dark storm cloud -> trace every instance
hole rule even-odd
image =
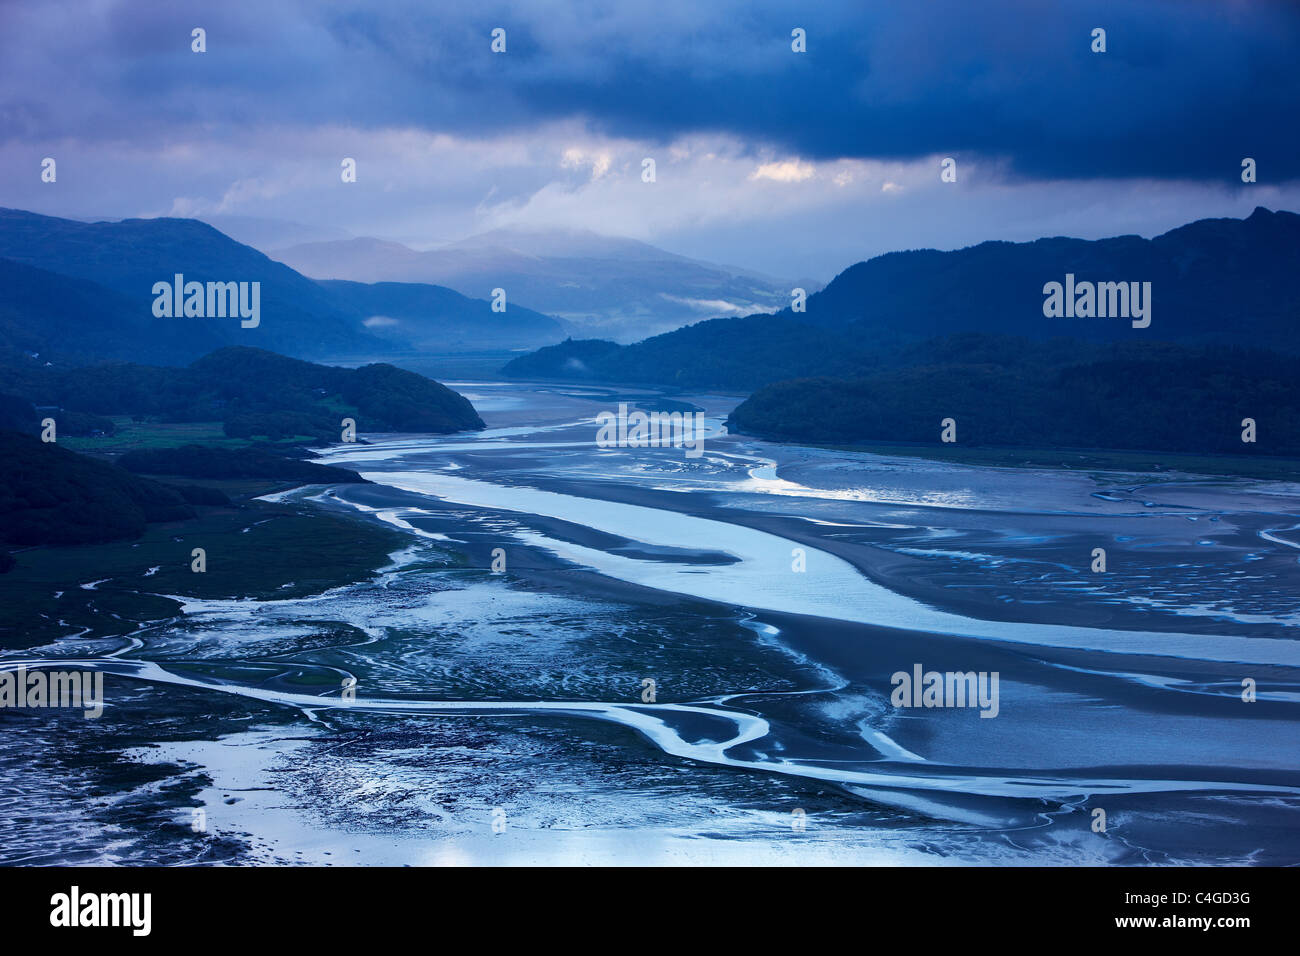
[[[1299,178],[1300,6],[1291,3],[1125,2],[938,2],[795,4],[666,0],[643,3],[233,2],[190,6],[169,2],[0,4],[0,140],[180,138],[197,129],[235,135],[246,125],[296,127],[335,123],[363,128],[410,126],[465,135],[503,132],[576,116],[607,134],[665,141],[689,132],[722,132],[756,148],[776,148],[810,158],[908,159],[938,153],[1004,159],[1013,173],[1036,179],[1141,176],[1168,179],[1235,179],[1242,156],[1254,156],[1268,179]],[[508,54],[491,54],[488,34],[496,25],[508,29]],[[188,34],[197,25],[208,30],[208,54],[191,54]],[[808,31],[808,54],[790,52],[790,30],[798,25]],[[1107,53],[1090,52],[1090,30],[1107,29]]]
[[[1036,1],[1021,3],[850,4],[786,16],[772,7],[667,43],[613,46],[592,75],[567,76],[559,69],[519,92],[536,111],[552,115],[580,109],[610,133],[667,137],[683,130],[722,129],[812,158],[845,157],[907,159],[941,152],[1006,158],[1014,171],[1039,179],[1123,176],[1236,178],[1242,156],[1253,155],[1276,177],[1300,175],[1300,70],[1300,5],[1180,3],[1085,5]],[[800,57],[789,50],[789,26],[807,29],[809,53]],[[1107,29],[1107,53],[1091,52],[1092,28]]]

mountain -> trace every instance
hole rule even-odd
[[[0,258],[0,363],[7,364],[51,361],[65,365],[87,364],[103,360],[133,360],[162,363],[186,361],[224,344],[218,328],[201,320],[182,322],[155,319],[148,301],[143,309],[136,298],[98,284]]]
[[[381,282],[370,284],[340,280],[323,280],[318,283],[337,301],[345,304],[363,316],[363,324],[370,333],[419,350],[446,351],[535,348],[558,341],[566,335],[564,328],[556,319],[508,301],[504,312],[493,312],[488,301],[470,298],[443,286],[415,283]]]
[[[852,266],[807,300],[806,313],[782,312],[703,322],[631,345],[574,355],[572,341],[511,362],[504,373],[513,376],[575,378],[749,390],[782,379],[816,376],[853,377],[883,365],[900,363],[909,344],[963,332],[1013,336],[1036,342],[1062,336],[1085,342],[1171,342],[1194,346],[1233,345],[1300,353],[1300,282],[1300,215],[1257,208],[1247,219],[1203,219],[1149,240],[1134,235],[1094,241],[1054,238],[1025,243],[990,242],[951,252],[928,250],[890,253]],[[1137,329],[1125,318],[1045,318],[1044,285],[1065,282],[1068,273],[1080,282],[1151,282],[1150,326]]]
[[[86,223],[0,208],[0,257],[25,265],[98,284],[118,294],[113,300],[118,319],[131,318],[122,334],[137,336],[141,327],[170,339],[179,325],[182,335],[194,334],[195,341],[180,347],[190,360],[217,345],[250,345],[285,353],[315,357],[378,352],[391,347],[359,328],[357,316],[334,301],[320,286],[282,264],[196,220],[167,218]],[[154,282],[171,282],[178,272],[188,281],[260,282],[260,325],[243,329],[238,318],[154,318]],[[56,303],[63,294],[59,287],[42,292]]]
[[[396,281],[437,283],[474,297],[489,298],[494,288],[505,288],[508,303],[520,303],[558,317],[576,329],[628,341],[711,316],[738,315],[781,307],[789,301],[794,284],[737,268],[688,259],[635,240],[603,236],[585,231],[494,230],[431,251],[418,251],[400,244],[369,238],[301,244],[271,252],[275,258],[312,277],[370,282]],[[804,282],[810,291],[817,286]]]
[[[297,222],[270,218],[221,214],[210,214],[196,217],[236,241],[260,250],[282,247],[310,242],[333,241],[351,238],[346,230],[324,226],[309,225]]]
[[[468,298],[452,290],[427,284],[317,283],[197,220],[167,219],[83,222],[0,208],[0,362],[15,362],[33,354],[66,367],[108,359],[182,365],[223,346],[247,345],[305,358],[349,360],[401,355],[413,350],[443,352],[533,348],[562,339],[565,330],[556,320],[509,301],[506,313],[493,313],[485,300]],[[260,322],[255,328],[243,328],[238,318],[155,317],[153,283],[171,283],[178,272],[188,281],[260,282]]]
[[[1258,208],[1246,219],[1211,219],[1196,221],[1149,240],[1134,235],[1092,241],[1053,237],[1026,243],[990,242],[951,252],[927,250],[886,254],[848,268],[807,303],[806,323],[834,328],[856,326],[866,332],[902,330],[918,338],[964,331],[981,331],[1040,338],[1061,334],[1090,340],[1155,339],[1201,344],[1227,343],[1293,350],[1300,346],[1294,323],[1300,316],[1300,286],[1292,280],[1300,271],[1300,214]],[[1044,283],[1063,282],[1068,272],[1079,282],[1151,282],[1152,297],[1151,326],[1140,329],[1121,319],[1044,318]]]

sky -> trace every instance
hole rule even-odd
[[[1155,234],[1200,217],[1248,215],[1254,207],[1300,209],[1300,3],[1265,0],[1087,3],[1064,0],[932,0],[774,3],[763,0],[658,0],[610,2],[379,0],[0,0],[0,205],[77,218],[254,217],[304,224],[307,237],[372,236],[427,249],[493,228],[583,229],[640,239],[677,253],[788,277],[828,279],[856,261],[899,248],[957,248],[988,239]],[[343,158],[356,159],[356,183],[341,182]],[[1257,182],[1242,183],[1242,160],[1256,161]],[[45,157],[56,159],[56,182],[40,179]],[[955,159],[956,182],[941,181],[943,159]],[[193,29],[205,30],[206,52],[192,51]],[[792,50],[794,29],[804,30],[806,53]],[[490,48],[497,28],[505,30],[505,53]],[[1096,28],[1105,29],[1106,52],[1093,52]],[[645,158],[655,160],[655,182],[641,178]]]

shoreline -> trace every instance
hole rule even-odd
[[[1279,456],[1252,455],[1231,456],[1206,453],[1097,448],[1055,448],[1036,446],[984,446],[944,445],[866,440],[847,443],[807,442],[729,429],[728,434],[736,439],[761,441],[777,447],[820,449],[839,452],[851,452],[979,466],[1074,471],[1095,471],[1143,474],[1172,474],[1209,478],[1255,478],[1263,480],[1300,481],[1300,460]],[[523,387],[534,385],[543,387],[602,390],[610,394],[656,392],[666,397],[687,401],[704,396],[743,402],[752,392],[717,389],[684,388],[652,383],[626,383],[593,380],[501,378],[499,384]]]
[[[1287,482],[1300,481],[1300,460],[1276,456],[1230,456],[1190,453],[1113,449],[1054,449],[1025,446],[978,446],[949,448],[917,444],[877,442],[844,444],[804,443],[768,438],[743,432],[728,432],[739,437],[758,440],[780,447],[819,449],[905,459],[910,458],[979,467],[1008,468],[1070,472],[1091,472],[1200,478],[1211,480],[1239,478]]]

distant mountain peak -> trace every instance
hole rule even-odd
[[[510,302],[556,316],[582,332],[625,341],[643,338],[714,316],[773,311],[788,303],[791,287],[810,283],[776,279],[735,267],[688,258],[635,239],[604,235],[586,229],[566,228],[500,227],[425,252],[374,238],[304,244],[274,251],[274,258],[313,278],[367,282],[437,283],[476,299],[491,297],[493,288],[505,288]]]

